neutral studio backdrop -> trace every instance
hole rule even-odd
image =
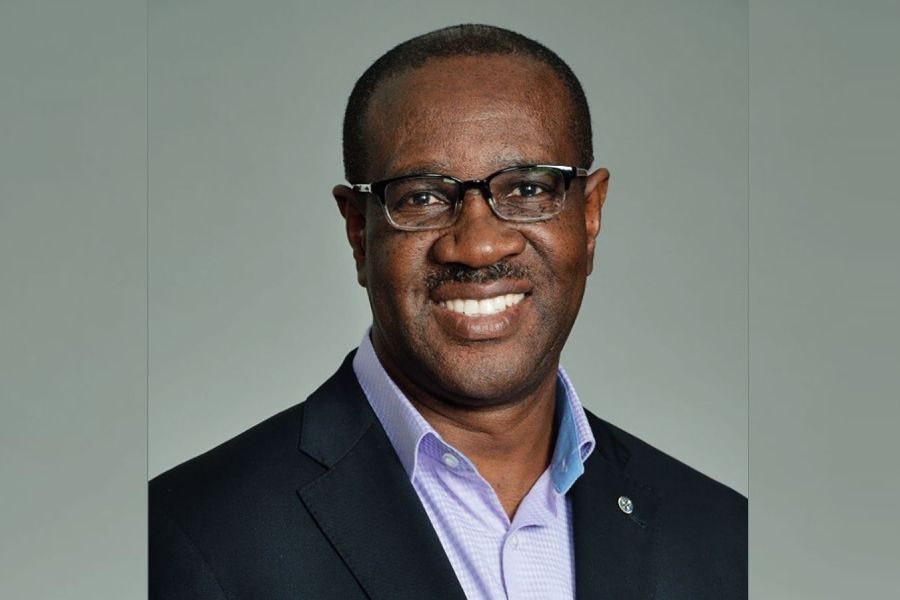
[[[748,17],[746,1],[672,3],[661,0],[549,3],[456,2],[419,11],[417,1],[365,5],[334,2],[309,10],[300,3],[274,0],[251,2],[151,2],[149,36],[149,472],[152,476],[220,443],[282,409],[301,401],[335,370],[345,354],[357,345],[370,319],[365,293],[356,283],[350,253],[330,189],[343,181],[340,138],[342,113],[353,82],[376,57],[404,39],[439,27],[462,22],[484,22],[508,27],[543,42],[567,61],[583,84],[592,110],[596,163],[613,173],[593,276],[563,359],[587,408],[741,492],[747,493],[748,219]]]
[[[900,587],[899,465],[896,444],[900,387],[900,236],[896,168],[900,161],[899,4],[894,0],[749,0],[750,203],[740,183],[741,111],[746,118],[746,8],[714,0],[677,2],[455,3],[453,7],[400,5],[390,13],[346,2],[313,8],[301,2],[202,2],[198,0],[3,0],[0,9],[0,598],[145,598],[149,397],[150,475],[206,449],[281,408],[301,400],[361,337],[367,314],[327,191],[340,179],[338,120],[352,82],[373,58],[401,39],[451,22],[482,21],[508,25],[544,41],[570,62],[587,87],[597,126],[597,162],[611,167],[613,180],[595,274],[565,359],[588,406],[740,490],[745,484],[745,423],[746,372],[750,370],[750,597],[762,600],[893,598]],[[742,201],[750,213],[750,355],[747,361],[742,289],[747,279]]]

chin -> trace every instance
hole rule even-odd
[[[548,375],[535,368],[530,368],[520,363],[511,366],[508,362],[482,362],[474,367],[471,361],[464,361],[455,365],[453,360],[446,360],[436,369],[431,369],[435,374],[428,378],[431,390],[437,398],[456,404],[475,407],[491,407],[517,402],[536,389]]]

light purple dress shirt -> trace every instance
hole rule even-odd
[[[593,449],[595,442],[581,404],[564,370],[559,368],[557,383],[557,404],[558,434],[550,465],[523,499],[511,522],[495,493],[466,455],[444,441],[413,406],[384,370],[374,351],[367,331],[353,361],[354,371],[369,402],[387,434],[413,484],[468,600],[524,599],[547,600],[574,598],[574,554],[572,530],[571,505],[565,494],[584,471],[583,463]]]

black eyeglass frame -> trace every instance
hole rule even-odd
[[[544,221],[554,217],[562,211],[571,182],[577,177],[587,177],[588,169],[566,165],[533,164],[535,165],[514,165],[499,170],[479,180],[463,180],[447,175],[435,173],[425,173],[400,176],[363,184],[349,184],[354,191],[373,194],[379,201],[387,220],[394,228],[405,231],[419,231],[441,229],[452,226],[457,220],[466,194],[469,189],[478,189],[482,196],[489,205],[494,215],[499,219],[510,222],[525,223]],[[564,195],[556,212],[529,218],[509,218],[499,214],[490,190],[490,183],[495,177],[513,171],[527,169],[553,169],[562,173],[564,185]],[[397,224],[391,216],[386,204],[384,193],[389,184],[402,180],[421,177],[439,177],[456,183],[458,191],[450,221],[446,224],[434,226],[406,226]]]

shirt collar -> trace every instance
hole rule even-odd
[[[383,427],[410,479],[415,480],[422,441],[427,438],[430,445],[433,439],[465,459],[463,454],[445,442],[404,395],[383,368],[375,352],[367,330],[353,360],[354,371],[367,399]],[[582,406],[566,372],[561,366],[558,370],[556,387],[557,399],[557,438],[549,469],[554,489],[560,494],[565,494],[584,471],[583,463],[594,449],[595,441]]]

